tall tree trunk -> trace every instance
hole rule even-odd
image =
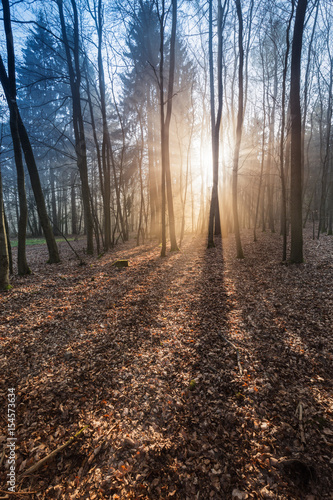
[[[75,147],[77,159],[77,164],[80,176],[82,188],[82,195],[84,211],[85,225],[87,233],[87,254],[93,254],[93,220],[91,208],[91,200],[88,176],[86,145],[83,116],[82,115],[80,90],[81,78],[81,74],[79,56],[79,39],[78,14],[75,0],[71,0],[73,12],[73,24],[74,45],[73,49],[74,67],[65,24],[63,9],[63,0],[57,0],[59,12],[63,42],[65,50],[69,76],[73,109],[73,125],[75,140]]]
[[[322,163],[321,193],[320,208],[319,215],[318,238],[319,240],[320,233],[324,231],[327,227],[326,220],[326,208],[327,196],[329,189],[329,184],[328,179],[332,136],[331,138],[332,120],[332,101],[333,97],[332,93],[333,87],[333,57],[329,55],[330,61],[330,75],[328,87],[328,100],[326,118],[326,138],[325,151]]]
[[[28,213],[25,186],[25,178],[23,160],[18,128],[18,122],[15,110],[11,109],[10,112],[10,127],[13,144],[14,155],[17,174],[17,180],[19,203],[18,237],[17,263],[18,267],[18,275],[26,275],[32,273],[28,265],[26,257],[26,233]]]
[[[309,42],[307,46],[307,61],[305,74],[304,81],[304,93],[303,106],[302,129],[302,159],[303,169],[305,169],[305,127],[307,118],[309,98],[308,97],[311,92],[311,85],[310,76],[311,62],[313,51],[313,43],[315,36],[319,10],[320,4],[320,0],[315,0],[316,6],[315,17],[313,23],[311,37]],[[304,198],[305,186],[303,182],[303,196]],[[303,223],[303,227],[305,227],[304,222]],[[294,2],[293,5],[294,8]]]
[[[98,72],[101,106],[103,130],[102,151],[102,162],[104,177],[104,194],[103,198],[104,202],[104,229],[105,249],[108,250],[111,245],[111,215],[110,210],[111,192],[110,194],[111,186],[109,146],[109,133],[107,124],[106,109],[106,100],[105,83],[102,53],[103,22],[102,17],[102,9],[101,0],[98,0],[98,7],[96,19],[96,27],[98,35]]]
[[[154,148],[154,143],[153,122],[152,117],[153,107],[151,101],[150,89],[148,85],[146,90],[147,94],[147,136],[148,142],[147,146],[148,150],[148,160],[149,182],[149,196],[150,204],[151,224],[150,233],[152,237],[158,237],[158,191],[155,161]]]
[[[165,139],[165,134],[164,127],[165,129],[164,106],[164,29],[165,7],[165,2],[162,0],[162,11],[160,14],[160,54],[159,77],[160,120],[161,136],[161,241],[162,246],[161,251],[161,257],[166,257],[166,194],[165,190],[166,186],[165,180],[166,174],[166,167],[165,150],[166,146]]]
[[[282,192],[281,211],[281,227],[283,240],[282,261],[286,261],[287,257],[287,204],[286,177],[284,161],[284,157],[285,121],[285,109],[286,87],[286,83],[290,45],[290,39],[289,39],[291,24],[294,13],[294,3],[292,3],[292,11],[289,20],[286,32],[286,50],[284,60],[282,84],[282,106],[281,113],[282,117],[281,122],[280,147],[280,172]]]
[[[291,249],[290,258],[291,262],[298,263],[303,262],[303,245],[302,222],[302,128],[301,123],[300,90],[301,57],[305,15],[307,7],[307,0],[298,0],[296,14],[292,47],[291,74],[290,99],[291,123],[291,201],[290,209],[291,219]]]
[[[222,98],[223,94],[222,77],[222,9],[221,0],[218,0],[218,45],[217,66],[218,88],[218,106],[217,115],[215,118],[215,102],[214,79],[213,46],[213,29],[212,6],[212,0],[209,0],[209,58],[210,80],[211,125],[212,143],[213,177],[213,183],[210,207],[208,229],[208,248],[215,246],[214,239],[214,222],[215,224],[215,234],[221,234],[219,211],[218,188],[219,147],[220,126],[222,113]]]
[[[140,183],[140,205],[139,220],[137,234],[137,247],[140,243],[140,234],[142,237],[142,244],[144,244],[145,234],[143,227],[143,221],[145,208],[144,201],[144,190],[143,186],[142,165],[142,161],[144,146],[144,139],[142,118],[139,112],[139,116],[141,139],[138,162],[139,177]]]
[[[241,242],[238,213],[238,177],[239,157],[242,133],[243,125],[243,67],[244,61],[243,38],[243,20],[240,0],[235,0],[239,29],[238,34],[239,56],[238,88],[238,110],[236,132],[236,140],[234,153],[233,166],[232,189],[233,217],[234,215],[234,227],[236,243],[236,250],[237,258],[244,258],[244,255]]]
[[[111,180],[111,164],[113,168],[115,192],[116,190],[117,205],[122,233],[124,241],[128,239],[128,228],[125,226],[124,217],[126,218],[126,211],[122,211],[120,196],[120,187],[121,179],[118,181],[116,174],[115,162],[113,152],[107,121],[105,80],[102,53],[103,33],[103,24],[102,1],[98,0],[97,12],[95,11],[94,16],[98,38],[98,72],[102,119],[103,127],[102,156],[102,161],[104,180],[104,194],[103,198],[104,204],[104,216],[105,248],[109,249],[111,242]],[[117,106],[116,109],[123,133],[123,128]]]
[[[180,247],[184,238],[185,228],[185,216],[187,196],[188,186],[189,174],[189,170],[191,169],[190,165],[191,159],[190,160],[191,151],[192,139],[194,128],[195,121],[193,101],[193,87],[192,85],[191,92],[192,118],[192,123],[191,125],[189,141],[187,149],[186,166],[185,183],[184,196],[182,205],[182,219],[181,224],[180,243]],[[190,171],[191,185],[191,192],[193,188],[192,173]],[[192,233],[193,231],[193,205],[192,207]],[[193,204],[193,196],[192,198],[192,206]]]
[[[17,174],[17,180],[19,204],[18,233],[18,248],[17,252],[18,260],[18,274],[25,275],[31,272],[27,263],[26,254],[26,233],[28,213],[27,208],[27,203],[25,185],[25,178],[23,161],[19,135],[18,128],[18,119],[15,111],[11,106],[10,111],[10,127],[13,144],[14,155]],[[2,0],[7,49],[8,67],[8,90],[10,100],[16,103],[16,89],[15,62],[14,45],[11,27],[9,1],[7,0]]]
[[[10,15],[9,4],[8,0],[2,0],[7,44],[8,70],[8,77],[1,55],[0,58],[0,78],[4,91],[10,112],[11,122],[11,130],[14,135],[13,139],[15,155],[15,159],[18,163],[18,174],[20,205],[23,209],[22,220],[20,215],[19,225],[20,235],[20,267],[24,274],[30,272],[25,259],[25,244],[22,239],[25,238],[26,216],[25,211],[24,178],[24,174],[22,158],[19,142],[20,142],[24,155],[29,174],[39,216],[48,248],[49,254],[49,263],[55,263],[60,261],[57,245],[52,231],[48,217],[43,193],[41,187],[38,170],[36,164],[29,138],[21,118],[17,104],[16,99],[15,58]]]
[[[172,186],[170,166],[169,136],[172,107],[174,79],[175,61],[176,28],[177,22],[177,0],[172,0],[172,28],[170,44],[170,59],[166,114],[164,120],[164,78],[163,74],[164,64],[164,31],[165,9],[165,2],[162,0],[162,12],[160,16],[160,31],[161,35],[160,56],[160,99],[161,121],[162,178],[161,186],[162,192],[162,247],[161,256],[166,256],[166,230],[165,207],[166,203],[165,192],[165,187],[167,197],[169,221],[170,241],[171,251],[178,251],[175,229],[175,221],[173,205]]]
[[[77,221],[77,212],[76,199],[75,178],[76,177],[74,172],[72,172],[71,177],[71,185],[70,190],[71,188],[71,216],[72,214],[71,222],[72,220],[71,231],[73,235],[74,235],[78,234]]]
[[[265,91],[266,93],[265,84],[265,75],[264,60],[263,55],[261,50],[262,70],[263,96],[263,117],[262,136],[261,155],[260,172],[258,192],[256,207],[254,223],[254,242],[258,241],[257,240],[257,236],[256,232],[259,213],[260,202],[262,198],[262,192],[263,174],[265,158],[265,146],[266,136],[265,132],[266,124],[266,102]]]
[[[48,248],[49,258],[48,263],[55,263],[60,262],[60,259],[58,249],[50,223],[46,208],[43,192],[41,186],[39,175],[33,152],[29,138],[26,130],[19,113],[17,109],[19,122],[18,125],[21,144],[29,174],[32,188],[34,193],[35,200],[40,223],[41,224]]]
[[[268,203],[268,215],[269,227],[272,233],[275,233],[274,214],[274,195],[273,197],[274,189],[274,178],[272,174],[272,167],[274,155],[275,145],[275,118],[276,104],[278,83],[277,81],[278,77],[277,73],[278,69],[278,56],[275,44],[274,47],[274,68],[273,85],[272,106],[272,110],[270,118],[269,137],[269,148],[267,158],[267,187],[268,195],[267,199]]]
[[[172,0],[172,27],[170,45],[170,53],[169,76],[168,82],[167,105],[167,109],[164,126],[165,142],[165,175],[168,205],[169,225],[170,239],[171,251],[177,251],[178,247],[176,238],[174,209],[173,204],[172,185],[170,163],[170,157],[169,134],[172,109],[173,93],[174,82],[175,60],[176,29],[177,25],[177,0]]]

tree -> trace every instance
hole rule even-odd
[[[235,233],[237,258],[244,259],[244,255],[241,242],[239,222],[238,211],[238,201],[237,197],[238,193],[238,179],[239,157],[242,134],[243,127],[244,111],[243,106],[244,108],[243,72],[244,60],[243,37],[243,20],[240,0],[235,0],[238,23],[238,39],[239,57],[238,80],[238,109],[236,131],[236,136],[234,153],[233,164],[232,197],[233,201],[234,231]]]
[[[111,215],[110,211],[111,197],[111,168],[112,166],[114,185],[116,194],[117,210],[117,215],[120,220],[120,226],[122,234],[124,240],[128,239],[127,230],[125,225],[121,203],[121,199],[119,182],[117,178],[116,171],[115,160],[110,135],[107,118],[106,97],[106,90],[102,51],[103,47],[103,22],[104,24],[102,2],[101,0],[94,0],[92,9],[88,3],[88,6],[92,17],[95,23],[98,39],[97,49],[98,53],[98,77],[100,100],[100,106],[102,117],[102,133],[101,162],[101,180],[103,195],[104,217],[104,241],[105,249],[108,250],[111,245]],[[97,145],[97,155],[100,149]]]
[[[218,41],[217,64],[217,80],[218,104],[216,116],[215,115],[215,102],[214,79],[213,46],[213,31],[212,0],[209,0],[209,46],[210,90],[211,114],[212,153],[213,165],[213,184],[209,217],[208,234],[208,248],[215,246],[214,241],[214,222],[215,224],[215,234],[221,234],[221,229],[219,205],[218,190],[219,151],[221,118],[222,116],[223,94],[222,71],[222,41],[223,27],[225,20],[226,12],[228,9],[229,1],[225,0],[223,7],[222,6],[221,0],[218,0],[218,9],[217,30]]]
[[[134,12],[128,30],[127,50],[124,55],[131,65],[131,71],[127,74],[122,76],[124,99],[124,107],[126,115],[131,117],[131,128],[135,128],[136,118],[145,125],[145,141],[148,159],[148,177],[150,220],[150,235],[160,237],[158,217],[161,211],[159,176],[157,161],[158,156],[157,151],[159,147],[157,143],[156,125],[155,124],[158,111],[158,102],[159,98],[157,72],[159,56],[159,21],[153,2],[140,1],[138,12]]]
[[[62,45],[48,30],[44,15],[40,11],[37,16],[37,23],[31,31],[22,50],[23,58],[22,64],[17,67],[17,83],[19,90],[18,96],[21,116],[26,126],[33,149],[47,203],[49,203],[54,234],[58,235],[64,225],[61,216],[61,212],[64,204],[61,195],[70,177],[70,171],[62,166],[66,163],[66,154],[73,156],[71,143],[73,139],[65,133],[68,118],[71,114],[68,97],[69,91],[68,79],[66,74],[65,57]]]
[[[81,105],[81,94],[80,96],[81,80],[80,51],[79,34],[79,23],[77,6],[75,0],[71,0],[73,15],[73,44],[70,46],[64,15],[63,0],[57,0],[61,26],[62,37],[66,55],[71,92],[73,111],[73,123],[75,142],[75,147],[77,159],[77,164],[80,176],[82,188],[82,195],[85,219],[87,235],[87,254],[93,254],[93,220],[91,206],[91,196],[88,178],[87,151],[83,116]]]
[[[49,253],[49,263],[56,263],[60,261],[57,245],[50,224],[46,208],[43,192],[41,187],[39,175],[29,137],[21,117],[16,100],[15,73],[15,62],[13,41],[10,16],[9,4],[8,0],[2,0],[4,11],[4,22],[7,42],[7,53],[9,73],[8,77],[6,71],[1,55],[0,58],[0,79],[11,115],[14,120],[14,126],[17,129],[26,164],[28,169],[36,203],[39,217],[44,233]]]
[[[290,38],[289,40],[291,24],[294,13],[294,1],[292,4],[292,9],[286,31],[286,46],[283,69],[282,84],[282,99],[281,120],[280,143],[280,171],[282,195],[281,225],[283,240],[282,260],[286,262],[287,256],[287,203],[286,180],[285,166],[284,157],[285,153],[284,149],[285,127],[285,109],[286,89],[286,85],[288,65],[290,46]]]
[[[14,154],[17,176],[17,183],[19,202],[18,238],[18,248],[17,252],[18,258],[18,274],[25,275],[31,272],[27,263],[26,254],[26,231],[28,214],[25,184],[25,178],[23,160],[20,140],[18,128],[18,119],[16,110],[14,106],[9,106],[10,116],[10,128],[13,145]],[[16,102],[16,88],[15,65],[15,60],[13,38],[10,26],[10,18],[9,3],[6,1],[2,1],[6,35],[6,39],[8,62],[8,89],[10,92],[10,98],[12,102]]]
[[[327,45],[326,53],[328,60],[328,71],[329,75],[326,81],[327,91],[328,93],[326,106],[327,106],[324,129],[322,131],[321,136],[323,144],[322,164],[321,187],[321,193],[319,213],[318,235],[317,236],[319,240],[320,233],[327,229],[326,216],[326,208],[327,198],[330,188],[331,188],[329,180],[329,171],[331,160],[332,128],[332,119],[333,113],[332,109],[333,99],[333,56],[329,41],[331,33],[331,25],[330,21],[326,20],[325,25],[327,32],[326,47]],[[331,214],[329,214],[329,218],[331,218]],[[321,95],[321,88],[319,92]]]
[[[303,262],[302,200],[302,132],[301,118],[300,95],[301,61],[302,46],[305,14],[307,7],[307,0],[298,0],[292,45],[290,96],[291,130],[291,187],[290,192],[291,238],[291,245],[290,260],[294,263],[299,263]]]
[[[3,199],[2,190],[2,184],[1,169],[0,172],[0,290],[8,290],[9,286],[9,260],[8,251],[6,230],[5,223],[5,219]]]
[[[164,81],[164,28],[164,24],[166,15],[165,8],[165,0],[162,0],[162,9],[159,13],[160,29],[160,62],[159,75],[160,97],[161,139],[162,180],[161,182],[162,200],[162,245],[161,256],[166,256],[166,223],[165,212],[166,206],[165,189],[167,193],[169,224],[171,251],[178,251],[175,229],[175,222],[173,206],[172,188],[170,166],[169,136],[170,132],[170,125],[172,109],[175,63],[175,50],[176,36],[177,14],[177,0],[172,0],[172,29],[170,43],[170,56],[166,114],[165,116]]]

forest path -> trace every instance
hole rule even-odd
[[[175,498],[179,499],[286,498],[328,499],[333,491],[332,470],[332,311],[332,239],[324,238],[321,246],[308,239],[306,246],[307,263],[299,266],[282,266],[279,261],[281,244],[278,236],[263,234],[255,245],[250,232],[243,235],[246,260],[235,260],[233,238],[218,240],[216,248],[207,250],[204,237],[188,237],[181,250],[161,259],[156,244],[136,248],[126,243],[98,260],[90,258],[87,266],[79,267],[74,260],[54,266],[43,265],[45,248],[31,250],[30,259],[35,274],[27,278],[14,278],[14,290],[0,296],[1,308],[1,407],[6,409],[7,387],[15,387],[17,399],[17,472],[24,470],[64,442],[82,426],[89,424],[84,436],[34,477],[24,479],[19,488],[40,491],[38,498]],[[129,258],[130,267],[119,270],[110,265],[117,258]],[[4,414],[1,422],[4,445],[7,433]],[[276,462],[283,457],[294,458],[300,462]],[[302,424],[299,417],[299,402],[302,406]],[[69,256],[62,246],[63,259]],[[302,444],[302,425],[305,439]],[[7,481],[3,472],[0,479]]]

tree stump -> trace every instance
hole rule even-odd
[[[114,262],[113,262],[112,266],[115,266],[117,268],[121,268],[128,267],[129,265],[129,264],[128,260],[122,259],[123,260],[118,260]]]

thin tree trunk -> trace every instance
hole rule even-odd
[[[10,109],[10,126],[13,145],[15,162],[17,174],[17,180],[19,203],[18,237],[17,263],[18,267],[18,275],[26,275],[32,273],[28,265],[26,257],[26,233],[28,214],[25,185],[25,178],[23,160],[18,128],[18,123],[17,116],[14,110]]]
[[[102,154],[102,162],[104,178],[104,229],[105,249],[108,250],[111,244],[111,222],[110,205],[111,195],[110,190],[111,188],[110,183],[111,179],[110,175],[109,146],[110,141],[106,113],[106,100],[105,83],[102,53],[102,39],[103,33],[102,10],[101,0],[98,0],[98,9],[96,19],[96,25],[98,36],[98,72],[101,106],[103,129]]]
[[[261,52],[262,60],[262,71],[263,93],[263,117],[262,140],[262,144],[261,148],[262,152],[260,172],[259,183],[258,194],[255,214],[254,227],[254,243],[257,239],[256,231],[259,213],[260,202],[262,197],[262,188],[263,174],[265,158],[265,144],[266,136],[265,132],[266,124],[266,109],[265,86],[265,75],[264,62],[262,53]]]
[[[188,147],[187,150],[186,167],[185,182],[185,187],[183,203],[181,228],[180,241],[180,246],[181,246],[185,231],[185,219],[186,203],[187,199],[188,181],[189,175],[190,159],[190,155],[194,125],[194,113],[193,111],[193,116],[190,134]],[[193,216],[192,218],[192,232],[193,230]],[[192,178],[191,180],[191,189],[192,187]],[[192,95],[192,89],[191,91],[191,97]],[[193,106],[193,100],[192,102],[192,108]]]
[[[8,78],[6,72],[1,55],[0,57],[0,79],[3,87],[10,112],[17,118],[17,127],[21,145],[24,155],[30,178],[31,184],[34,194],[35,199],[40,222],[42,227],[48,248],[49,256],[49,263],[56,263],[60,261],[57,245],[52,231],[47,213],[44,196],[41,187],[39,175],[31,145],[27,132],[21,118],[17,105],[16,100],[12,98],[12,94],[9,77]],[[3,0],[4,4],[7,0]]]
[[[47,245],[49,254],[49,263],[58,263],[60,260],[57,244],[52,230],[47,212],[43,192],[41,186],[37,167],[31,145],[27,132],[18,112],[19,123],[18,124],[21,144],[29,174],[32,188],[34,193],[39,220],[43,230]]]
[[[294,3],[292,3],[292,11],[289,20],[286,32],[286,51],[284,61],[282,84],[282,106],[281,113],[282,117],[281,122],[280,151],[280,170],[282,193],[281,222],[281,226],[283,241],[282,261],[286,261],[287,257],[287,203],[286,180],[284,161],[284,149],[285,127],[285,107],[286,87],[286,83],[290,45],[290,41],[289,37],[292,19],[294,12]]]
[[[68,40],[63,10],[63,0],[57,0],[64,47],[65,49],[69,76],[73,109],[73,124],[75,140],[75,147],[77,159],[77,164],[81,181],[85,223],[87,234],[87,254],[93,254],[93,220],[90,203],[91,198],[88,177],[86,144],[83,117],[81,107],[80,87],[81,81],[81,75],[79,57],[79,43],[78,20],[78,14],[75,0],[71,0],[73,12],[73,20],[74,24],[73,28],[74,42],[73,52],[74,60],[74,65],[73,67],[72,57]]]
[[[3,202],[2,187],[2,183],[1,170],[0,172],[0,290],[8,290],[10,285],[9,280],[9,261],[7,241],[7,237],[5,225],[4,207]]]
[[[218,43],[217,66],[217,77],[218,83],[217,87],[218,95],[218,107],[216,117],[215,116],[215,102],[214,79],[213,46],[213,33],[212,4],[212,0],[209,0],[209,60],[210,82],[211,123],[212,145],[213,175],[213,183],[210,208],[208,230],[208,248],[215,246],[214,239],[214,223],[215,225],[215,235],[221,235],[221,227],[219,207],[218,187],[219,159],[220,127],[221,123],[223,99],[222,64],[222,46],[223,18],[225,11],[228,7],[229,2],[226,0],[222,9],[221,0],[218,0],[218,16],[217,27]]]
[[[238,37],[239,53],[239,64],[238,87],[238,110],[236,132],[236,141],[234,153],[233,167],[232,190],[233,209],[234,221],[234,227],[236,243],[236,250],[237,258],[244,258],[244,255],[241,242],[238,213],[238,177],[239,157],[243,124],[243,66],[244,62],[243,39],[243,20],[240,0],[235,0],[239,27]]]
[[[161,238],[162,240],[161,257],[166,257],[166,194],[165,190],[166,186],[165,183],[166,167],[165,150],[166,146],[165,139],[165,134],[164,127],[165,129],[164,108],[164,34],[164,27],[165,7],[164,0],[162,0],[162,12],[160,15],[160,63],[159,67],[160,105],[160,116],[161,138]]]
[[[332,105],[333,73],[333,57],[330,57],[330,75],[328,93],[328,99],[326,119],[326,137],[325,152],[323,160],[322,176],[321,183],[321,193],[320,208],[319,217],[318,236],[318,240],[320,235],[326,227],[326,204],[329,184],[328,180],[330,153],[331,144],[332,112]]]
[[[175,222],[173,204],[172,187],[170,165],[169,136],[170,125],[172,109],[173,91],[174,80],[175,58],[176,27],[177,23],[177,0],[172,0],[172,28],[170,46],[170,57],[169,76],[167,98],[167,108],[165,118],[164,117],[164,77],[163,73],[164,67],[164,31],[165,9],[165,2],[162,0],[162,12],[160,16],[160,76],[159,83],[160,87],[161,137],[162,177],[161,181],[162,199],[162,245],[161,256],[166,256],[166,219],[165,215],[166,203],[166,194],[167,196],[169,221],[170,241],[171,251],[178,251],[175,229]]]
[[[177,24],[177,0],[172,0],[172,28],[170,44],[170,55],[169,78],[168,83],[167,106],[164,128],[165,152],[164,156],[165,162],[165,178],[168,204],[169,226],[171,251],[177,251],[178,247],[176,238],[175,225],[175,220],[173,203],[172,186],[170,164],[170,157],[169,134],[172,109],[173,93],[174,81],[175,59],[176,30]]]
[[[14,155],[17,174],[17,180],[19,204],[18,231],[18,248],[17,252],[18,258],[18,274],[25,275],[31,272],[27,263],[26,254],[26,233],[28,213],[27,210],[27,201],[26,196],[24,168],[18,128],[18,121],[16,112],[11,105],[10,110],[10,127],[13,144]],[[7,49],[8,67],[8,94],[7,98],[16,103],[16,90],[15,61],[14,46],[11,25],[9,4],[8,0],[2,0]],[[5,71],[3,75],[2,78],[5,78]]]
[[[277,67],[278,55],[276,52],[276,47],[274,46],[275,50],[274,57],[274,79],[273,83],[272,110],[270,119],[269,136],[268,142],[269,144],[269,148],[267,158],[267,187],[268,195],[267,199],[268,203],[268,215],[269,227],[272,233],[275,233],[274,216],[274,205],[273,203],[274,199],[273,195],[274,191],[274,178],[272,174],[272,166],[274,154],[275,138],[275,113],[277,93],[277,77]]]
[[[152,237],[158,237],[158,192],[156,174],[156,169],[154,159],[154,150],[153,146],[154,142],[153,123],[151,115],[153,108],[151,102],[150,89],[148,85],[147,90],[147,136],[148,142],[147,146],[148,152],[148,160],[149,182],[149,189],[150,211],[151,216],[150,219],[151,223],[150,228],[150,233]]]

